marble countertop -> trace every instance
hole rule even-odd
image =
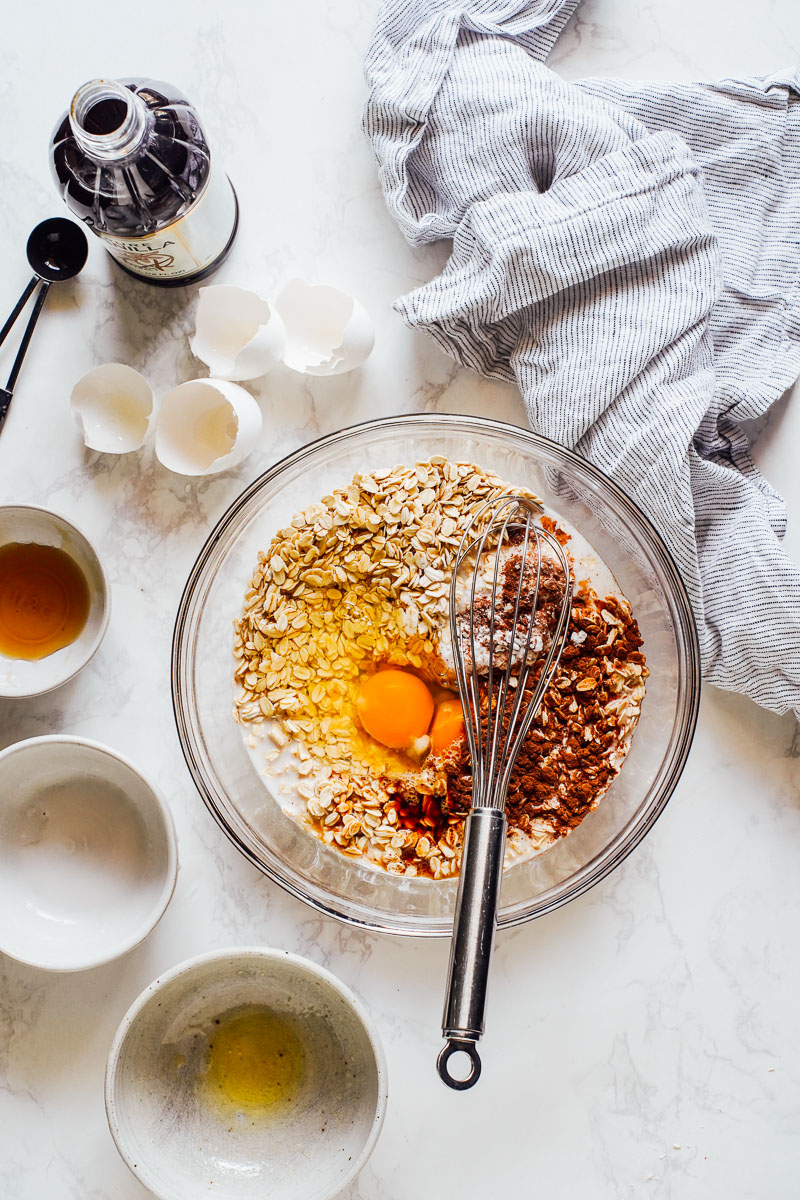
[[[147,1195],[116,1154],[103,1113],[103,1069],[112,1034],[132,1000],[159,973],[185,957],[216,947],[261,943],[299,952],[327,966],[359,994],[375,1018],[388,1058],[390,1100],[384,1135],[346,1200],[543,1196],[603,1200],[794,1199],[800,1165],[800,869],[800,738],[793,718],[772,716],[740,698],[706,689],[692,758],[666,811],[646,840],[609,879],[569,907],[498,938],[481,1084],[472,1093],[449,1093],[435,1075],[447,945],[367,935],[316,914],[260,876],[223,836],[201,803],[184,765],[170,712],[169,655],[173,619],[185,578],[209,529],[241,489],[268,465],[311,438],[372,416],[421,410],[487,414],[522,424],[525,416],[516,389],[465,373],[391,311],[393,298],[437,272],[447,247],[411,251],[385,212],[368,147],[359,130],[363,56],[377,0],[197,3],[188,11],[141,0],[133,36],[128,11],[106,7],[88,27],[68,7],[46,0],[46,39],[41,5],[17,5],[5,16],[0,79],[4,136],[2,312],[9,309],[27,279],[24,240],[35,221],[60,211],[47,168],[47,135],[77,84],[93,76],[147,73],[182,85],[204,116],[240,196],[243,220],[235,250],[217,279],[271,290],[289,274],[300,273],[353,290],[377,320],[377,348],[361,372],[332,380],[305,380],[282,368],[252,387],[266,414],[261,446],[237,470],[214,479],[188,482],[161,469],[149,451],[118,459],[85,451],[67,407],[73,380],[96,363],[120,359],[144,372],[159,393],[198,372],[187,345],[196,290],[161,291],[122,277],[95,243],[81,279],[53,288],[0,442],[0,502],[42,503],[77,521],[98,547],[113,582],[113,614],[107,638],[93,663],[72,683],[41,699],[0,703],[0,745],[55,730],[84,735],[115,746],[161,783],[176,818],[182,863],[175,897],[158,928],[140,948],[107,968],[53,977],[0,957],[0,1195],[6,1200],[139,1200]],[[665,6],[631,0],[587,0],[561,37],[550,64],[568,77],[602,73],[685,79],[769,72],[798,59],[800,24],[795,0],[732,6],[721,0],[680,0]],[[799,400],[778,404],[760,430],[755,456],[790,504],[789,552],[800,558]]]

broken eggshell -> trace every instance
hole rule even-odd
[[[281,358],[285,344],[285,333],[282,319],[269,303],[254,292],[230,285],[213,285],[200,289],[196,315],[195,333],[190,343],[192,352],[208,366],[211,376],[233,381],[243,381],[259,378],[271,370]]]
[[[198,379],[183,383],[170,391],[163,399],[156,431],[155,451],[159,460],[167,469],[183,475],[211,475],[237,465],[255,446],[262,427],[262,413],[255,399],[244,389],[232,382],[212,379]]]
[[[79,379],[74,386],[71,397],[71,410],[82,429],[84,441],[88,448],[105,453],[124,454],[141,448],[156,421],[157,407],[153,391],[143,376],[129,366],[121,363],[107,363],[91,370]]]
[[[340,290],[326,285],[312,285],[301,279],[294,279],[287,283],[276,298],[275,306],[283,321],[286,332],[286,347],[283,357],[285,364],[293,370],[315,376],[333,376],[353,370],[364,362],[371,352],[374,342],[374,326],[367,312],[355,298]]]

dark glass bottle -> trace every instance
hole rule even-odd
[[[126,272],[159,286],[178,286],[203,280],[221,265],[231,248],[238,225],[238,204],[232,185],[211,152],[196,113],[185,97],[169,84],[140,79],[118,81],[94,80],[80,87],[54,131],[51,147],[51,166],[58,187],[69,208],[101,238],[110,254]]]

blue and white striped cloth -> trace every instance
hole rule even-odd
[[[365,66],[370,90],[365,117],[389,208],[412,244],[452,238],[452,255],[440,276],[396,302],[407,324],[427,330],[454,359],[486,375],[519,383],[533,429],[587,456],[633,496],[663,535],[683,575],[697,619],[706,679],[775,711],[800,710],[800,572],[779,546],[786,522],[783,501],[754,467],[740,422],[762,415],[800,373],[800,74],[791,70],[763,79],[733,79],[714,84],[639,84],[601,78],[567,84],[542,64],[577,0],[384,0]]]

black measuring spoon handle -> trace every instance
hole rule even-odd
[[[40,289],[37,295],[33,309],[24,333],[5,388],[0,393],[0,428],[1,430],[9,409],[14,389],[26,352],[45,301],[50,285],[50,281],[42,280]]]
[[[6,389],[0,388],[0,429],[1,431],[12,399],[12,393]]]
[[[29,282],[7,320],[0,331],[0,345],[4,341],[37,284],[40,277],[35,274]]]

